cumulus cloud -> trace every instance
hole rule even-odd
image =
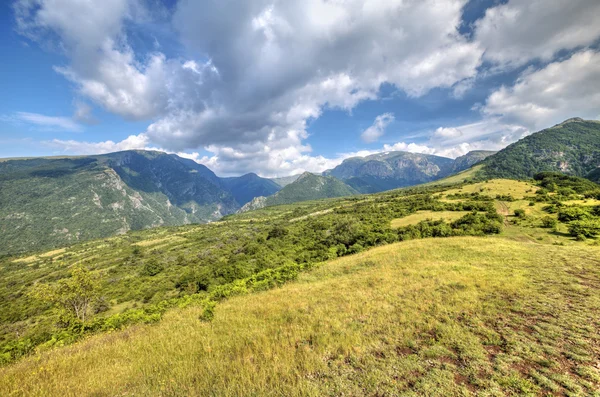
[[[499,117],[503,122],[520,124],[534,130],[544,128],[563,121],[568,118],[576,116],[594,119],[600,118],[600,93],[598,89],[600,85],[600,53],[590,50],[576,53],[566,60],[551,63],[542,69],[538,70],[528,70],[511,86],[503,86],[491,94],[482,110],[483,114],[487,116]]]
[[[514,67],[523,65],[533,59],[539,59],[543,61],[550,61],[561,50],[570,50],[593,44],[600,36],[600,25],[597,20],[600,10],[600,3],[596,0],[571,0],[567,2],[560,0],[511,0],[504,4],[487,10],[484,18],[480,19],[475,26],[475,40],[485,48],[485,59],[496,64],[503,66]]]
[[[371,143],[376,141],[385,133],[385,129],[393,122],[395,118],[392,113],[387,113],[377,116],[373,124],[368,128],[362,132],[361,137],[364,142]]]
[[[592,44],[600,35],[600,27],[593,18],[600,12],[600,3],[593,0],[574,0],[566,4],[558,0],[512,0],[487,10],[485,16],[475,23],[472,40],[458,33],[466,0],[305,0],[264,0],[230,1],[179,0],[170,17],[184,47],[182,55],[168,56],[155,44],[149,52],[138,52],[129,37],[131,27],[152,19],[142,0],[105,0],[100,8],[97,2],[74,0],[15,0],[14,9],[19,32],[66,55],[68,61],[54,69],[74,84],[78,97],[128,119],[149,121],[148,129],[121,142],[98,142],[52,141],[52,145],[63,150],[85,153],[152,147],[185,154],[227,176],[253,171],[269,176],[328,169],[349,154],[329,158],[314,155],[308,143],[307,123],[331,108],[350,112],[361,102],[379,98],[381,84],[389,84],[406,93],[409,98],[422,96],[433,89],[447,88],[459,99],[477,83],[484,59],[499,69],[523,65],[535,58],[549,63],[560,50],[579,50]],[[597,54],[585,50],[567,60],[550,64],[539,71],[529,70],[511,87],[503,87],[492,94],[482,108],[482,124],[462,126],[443,126],[429,133],[432,139],[426,143],[400,142],[382,150],[404,150],[454,156],[479,148],[500,148],[535,128],[571,112],[592,117],[599,104],[592,88],[597,85]],[[384,115],[362,134],[365,141],[375,142],[393,118]],[[94,121],[87,104],[78,106],[74,119],[85,124]]]
[[[193,59],[169,58],[158,51],[140,55],[129,45],[126,27],[147,15],[141,2],[132,0],[109,0],[99,8],[95,3],[72,0],[17,0],[15,9],[19,31],[38,41],[53,34],[55,46],[67,55],[70,63],[54,68],[75,84],[80,95],[125,118],[152,121],[144,134],[152,143],[173,151],[209,149],[220,159],[234,159],[240,164],[252,164],[247,158],[268,158],[267,164],[299,169],[301,163],[323,161],[309,155],[310,149],[304,143],[307,121],[320,116],[324,109],[335,108],[349,111],[362,101],[377,98],[382,83],[390,83],[412,96],[420,96],[437,87],[450,87],[475,75],[481,59],[482,48],[457,33],[465,0],[436,1],[399,0],[334,2],[325,0],[217,2],[181,0],[176,7],[172,21]],[[81,19],[78,15],[89,15],[89,19]]]
[[[60,152],[78,154],[101,154],[125,150],[144,149],[153,150],[154,148],[149,147],[149,142],[147,138],[143,133],[139,135],[132,135],[120,142],[116,142],[109,140],[101,142],[90,142],[71,140],[63,140],[55,139],[43,142],[47,146],[60,150]]]

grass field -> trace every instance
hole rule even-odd
[[[200,310],[194,307],[170,311],[164,320],[155,325],[139,325],[120,332],[94,336],[71,346],[30,357],[0,370],[0,395],[121,396],[249,396],[343,395],[350,396],[570,395],[597,396],[600,386],[600,248],[588,246],[564,247],[511,240],[500,237],[462,237],[458,238],[414,240],[381,247],[360,254],[331,261],[310,272],[302,274],[297,282],[266,292],[231,299],[219,305],[212,323],[200,322]]]
[[[539,188],[530,183],[504,179],[496,179],[488,181],[465,185],[459,189],[452,189],[445,192],[446,196],[449,195],[459,193],[480,193],[480,194],[494,197],[497,195],[511,195],[515,198],[522,198],[525,196],[532,196]]]
[[[432,220],[437,220],[442,219],[446,221],[453,221],[460,218],[469,213],[468,211],[419,211],[415,213],[405,217],[392,220],[391,225],[392,228],[405,227],[403,226],[413,225],[425,220],[431,219]]]
[[[445,178],[441,180],[427,183],[421,186],[445,186],[452,185],[464,182],[466,180],[472,179],[483,167],[483,165],[478,165],[473,167],[454,175]]]

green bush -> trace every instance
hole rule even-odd
[[[592,238],[600,234],[600,219],[589,219],[587,220],[580,220],[569,223],[569,234],[574,237],[583,236],[588,238]]]
[[[151,277],[155,276],[164,270],[164,269],[163,265],[159,263],[156,259],[153,258],[146,262],[141,272],[141,275],[145,276],[149,276]]]
[[[566,207],[559,210],[558,215],[558,220],[562,222],[569,222],[573,221],[584,220],[590,218],[590,213],[586,209],[579,207]]]
[[[514,215],[519,218],[524,219],[522,218],[526,218],[526,215],[525,210],[521,209],[518,209],[514,210]]]
[[[555,218],[548,216],[544,216],[546,217],[542,218],[542,227],[547,228],[552,228],[552,229],[557,227],[558,222]]]

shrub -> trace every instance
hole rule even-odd
[[[555,218],[548,216],[544,216],[546,217],[542,218],[542,227],[547,228],[556,228],[558,223],[558,222]]]
[[[283,227],[279,225],[276,225],[270,230],[268,234],[267,239],[268,240],[275,238],[280,238],[285,236],[288,234],[288,230]]]
[[[592,238],[600,234],[600,220],[596,219],[589,219],[587,220],[582,220],[574,221],[569,224],[569,232],[571,236],[577,237],[581,235],[585,237]]]
[[[578,207],[566,207],[559,210],[558,215],[558,220],[562,222],[568,222],[582,220],[587,219],[591,216],[585,209]]]
[[[522,219],[526,217],[526,214],[524,210],[522,209],[517,209],[515,210],[514,211],[514,215],[517,217]]]
[[[214,313],[216,305],[216,302],[212,301],[207,301],[204,305],[203,310],[199,317],[200,320],[204,322],[208,322],[212,321],[214,317]]]
[[[145,263],[143,268],[140,275],[153,277],[163,271],[163,266],[155,259],[151,259]]]

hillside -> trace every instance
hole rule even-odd
[[[504,395],[593,394],[600,386],[598,335],[600,302],[600,227],[592,225],[600,220],[600,192],[589,182],[547,173],[531,183],[503,179],[441,187],[421,187],[371,195],[277,206],[227,217],[220,222],[141,231],[44,253],[0,261],[0,359],[17,362],[0,369],[0,395],[25,394],[58,395],[343,395]],[[38,300],[32,291],[66,281],[78,266],[84,266],[100,282],[100,299],[86,325]],[[80,339],[82,334],[89,336],[69,347],[50,349]]]
[[[573,118],[555,126],[535,133],[510,145],[484,161],[485,166],[482,175],[486,177],[519,178],[530,178],[538,172],[547,171],[563,172],[575,176],[585,177],[596,172],[600,164],[600,122],[583,120],[579,118]]]
[[[11,160],[0,162],[0,248],[0,255],[47,248],[158,226],[177,225],[215,220],[238,209],[239,205],[214,173],[196,162],[159,152],[127,151],[105,155],[68,158],[38,158],[22,160]]]
[[[334,177],[322,176],[306,172],[298,177],[295,181],[283,187],[280,191],[269,197],[257,197],[241,209],[240,212],[258,209],[269,206],[294,203],[298,202],[348,196],[359,194],[356,190]]]

